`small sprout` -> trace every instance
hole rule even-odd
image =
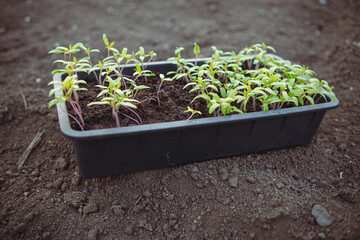
[[[195,57],[196,59],[194,64],[197,65],[197,60],[198,56],[200,53],[200,48],[198,44],[194,43],[194,47],[193,51],[195,55]]]
[[[68,115],[76,121],[81,129],[83,130],[83,128],[85,124],[83,119],[81,107],[80,106],[77,92],[80,91],[86,91],[87,89],[79,86],[79,84],[86,84],[86,81],[82,80],[78,80],[78,76],[76,75],[70,75],[72,76],[67,76],[64,81],[52,81],[47,85],[55,85],[58,87],[53,89],[49,91],[49,97],[51,97],[55,92],[60,90],[62,91],[62,95],[58,96],[54,99],[49,102],[49,108],[56,104],[60,102],[68,102],[75,112],[79,119],[79,121],[73,116],[68,113]]]
[[[200,111],[192,109],[192,108],[188,106],[187,108],[188,109],[183,112],[187,113],[191,113],[191,114],[187,120],[189,120],[196,114],[197,114],[201,115],[202,113]]]
[[[160,93],[160,90],[162,85],[164,81],[168,81],[170,82],[174,79],[168,78],[164,78],[166,77],[162,74],[159,75],[161,81],[160,82],[157,92],[157,99],[159,109],[160,107],[160,95],[159,97]]]
[[[133,112],[131,109],[137,109],[137,106],[133,103],[139,103],[139,101],[132,98],[132,91],[128,89],[124,90],[121,90],[121,77],[114,80],[107,76],[108,85],[107,87],[102,85],[98,85],[99,88],[104,89],[97,96],[102,99],[96,102],[92,102],[88,104],[88,106],[97,105],[108,105],[111,107],[114,120],[115,118],[116,126],[120,128],[120,120],[118,115],[120,107],[127,109]],[[134,120],[133,118],[129,117],[130,119]],[[138,123],[137,120],[134,121]],[[123,115],[128,116],[124,114],[124,112]]]

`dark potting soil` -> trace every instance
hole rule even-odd
[[[157,100],[157,92],[160,82],[160,78],[156,76],[147,79],[147,84],[144,79],[137,79],[137,85],[145,85],[151,88],[138,91],[136,98],[140,103],[136,104],[138,108],[133,110],[138,114],[141,119],[141,124],[149,124],[174,121],[187,120],[191,114],[183,112],[190,106],[194,109],[199,111],[203,114],[195,114],[192,119],[208,117],[213,117],[216,113],[209,114],[206,102],[202,99],[197,99],[190,105],[191,102],[196,95],[195,93],[189,93],[190,87],[183,89],[186,84],[185,80],[181,79],[170,82],[163,82],[160,92],[160,109]],[[84,130],[90,130],[111,128],[116,127],[116,122],[112,115],[112,111],[110,105],[97,105],[87,106],[89,103],[101,100],[97,96],[101,90],[96,86],[98,82],[89,82],[85,86],[89,91],[79,91],[79,103],[81,107],[85,125]],[[137,125],[137,122],[129,118],[130,117],[140,122],[136,115],[125,108],[121,107],[118,114],[121,127]],[[246,112],[262,111],[262,107],[259,101],[255,102],[255,111],[254,110],[252,99],[250,99],[247,105]],[[79,124],[70,118],[72,129],[80,130]],[[76,116],[69,104],[67,108],[71,115]],[[294,107],[294,104],[285,104],[282,108]],[[236,107],[241,108],[239,103]],[[324,102],[319,100],[319,103]]]
[[[146,85],[150,87],[149,89],[140,90],[137,95],[136,99],[142,103],[137,104],[138,108],[133,110],[141,117],[142,124],[148,124],[184,120],[188,119],[191,113],[184,113],[187,107],[195,96],[195,94],[189,94],[187,89],[183,89],[185,82],[181,80],[163,83],[160,92],[160,109],[157,100],[157,91],[159,86],[160,80],[158,77],[151,77],[146,84],[144,79],[139,79],[137,83],[139,85]],[[91,82],[86,85],[87,91],[79,92],[80,105],[82,109],[85,126],[84,130],[102,129],[116,127],[115,119],[113,118],[111,108],[109,105],[100,105],[86,106],[91,102],[101,100],[96,96],[100,93],[100,88],[96,87],[97,83],[95,82]],[[202,116],[197,114],[192,118],[206,117],[210,117],[204,101],[202,105],[200,100],[196,103],[192,104],[193,108],[202,112]],[[119,113],[120,123],[121,127],[135,125],[138,123]],[[138,120],[135,114],[124,108],[120,108],[120,112]],[[80,130],[79,126],[75,121],[71,119],[71,125],[73,129]],[[74,112],[68,107],[69,112],[74,116]]]

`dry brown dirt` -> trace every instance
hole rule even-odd
[[[73,1],[41,0],[3,1],[0,10],[0,63],[2,74],[0,78],[0,239],[360,239],[360,136],[359,117],[360,67],[360,0],[267,0],[222,1],[208,0],[191,1],[183,0],[168,1],[86,0]],[[53,57],[46,53],[57,44],[66,45],[80,41],[94,48],[102,48],[101,36],[104,32],[117,46],[137,50],[139,45],[157,52],[160,60],[171,57],[176,46],[186,47],[185,55],[191,56],[193,43],[197,42],[202,48],[202,56],[210,56],[212,44],[223,50],[236,50],[261,41],[276,48],[278,55],[314,69],[320,78],[335,86],[334,91],[341,102],[338,108],[328,112],[311,143],[301,146],[197,163],[184,166],[145,171],[98,179],[84,179],[78,176],[76,159],[71,142],[60,134],[56,111],[47,107]],[[44,128],[47,132],[19,171],[16,166],[17,161],[36,134]],[[332,221],[330,226],[320,226],[312,215],[312,209],[317,203],[329,212],[325,218]],[[20,88],[27,102],[27,111],[21,97]]]

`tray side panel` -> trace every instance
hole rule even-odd
[[[288,116],[278,116],[267,119],[241,121],[195,128],[187,128],[153,133],[124,136],[94,140],[80,141],[73,140],[80,170],[80,174],[84,177],[100,177],[157,168],[181,165],[201,161],[243,154],[287,147],[289,146],[308,143],[314,135],[326,111],[320,111]]]

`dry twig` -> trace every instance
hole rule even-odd
[[[19,169],[23,166],[26,160],[31,152],[41,140],[42,135],[47,131],[45,129],[40,132],[38,132],[30,144],[19,159],[17,163]]]
[[[25,110],[27,113],[27,102],[24,94],[23,93],[22,89],[20,85],[18,85],[18,86],[20,93],[21,96],[24,104]]]

